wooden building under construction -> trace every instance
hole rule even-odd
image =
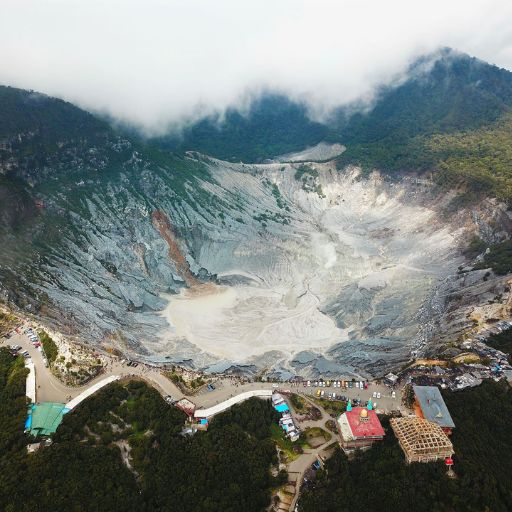
[[[399,418],[392,418],[390,421],[391,426],[405,455],[407,463],[416,462],[429,462],[447,458],[451,458],[454,452],[452,443],[447,435],[439,425],[423,418],[413,417],[403,417]]]

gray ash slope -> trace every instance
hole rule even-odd
[[[451,222],[438,214],[452,196],[441,196],[430,182],[408,177],[392,182],[375,173],[366,177],[354,166],[337,171],[334,164],[232,164],[193,153],[182,157],[130,141],[85,114],[78,131],[51,132],[51,139],[37,120],[15,128],[2,139],[0,184],[2,192],[0,239],[3,248],[0,268],[2,297],[83,342],[117,347],[138,357],[177,362],[204,369],[222,369],[238,363],[251,371],[266,368],[305,375],[348,373],[377,375],[406,361],[414,351],[426,352],[432,347],[442,350],[437,329],[442,325],[454,338],[467,328],[468,308],[498,294],[500,283],[477,276],[478,285],[461,283],[456,270],[464,261],[458,249],[470,233],[498,225],[507,213],[490,203],[458,214]],[[36,111],[49,100],[19,93],[26,107]],[[474,286],[473,299],[458,305],[453,297],[467,286]],[[80,115],[74,107],[59,104],[64,117]],[[464,320],[457,314],[462,307]]]

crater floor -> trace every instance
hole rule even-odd
[[[377,175],[362,179],[358,170],[336,171],[328,164],[311,164],[308,172],[299,177],[296,166],[277,164],[248,166],[212,161],[210,167],[217,184],[203,183],[204,187],[227,201],[235,194],[244,200],[238,216],[230,210],[225,213],[237,218],[228,230],[221,221],[187,233],[188,260],[193,271],[203,267],[216,276],[220,284],[198,293],[184,288],[177,294],[163,296],[169,302],[162,313],[168,325],[158,340],[145,344],[156,355],[178,354],[200,366],[218,368],[232,363],[276,368],[305,374],[346,372],[367,373],[407,359],[418,340],[418,333],[428,316],[426,304],[438,284],[456,269],[462,260],[456,249],[460,230],[440,220],[410,182],[386,183]]]

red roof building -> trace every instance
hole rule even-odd
[[[174,403],[175,407],[176,407],[181,410],[190,417],[193,417],[196,407],[194,403],[185,398],[183,398],[178,401]]]
[[[385,433],[377,415],[374,410],[369,410],[364,407],[354,407],[342,414],[337,421],[337,426],[341,439],[341,446],[346,451],[350,451],[355,449],[369,447],[375,442],[383,440]]]

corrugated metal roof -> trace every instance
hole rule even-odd
[[[425,419],[435,423],[442,427],[451,428],[456,427],[438,388],[434,386],[413,386],[414,393],[418,401]]]

